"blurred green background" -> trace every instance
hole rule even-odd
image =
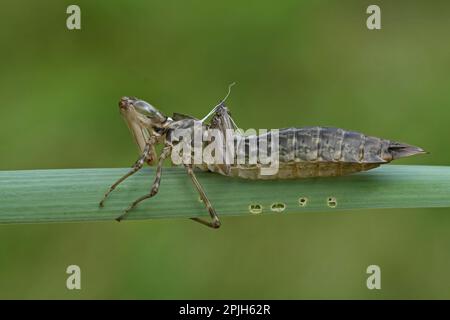
[[[3,3],[0,13],[0,98],[0,170],[61,168],[128,167],[137,159],[137,149],[118,112],[117,101],[123,95],[134,95],[149,101],[170,115],[173,111],[202,116],[223,97],[230,82],[237,81],[228,103],[238,124],[245,128],[274,128],[290,126],[325,125],[341,127],[417,145],[431,151],[430,155],[401,160],[397,164],[449,165],[450,67],[450,3],[443,1],[236,1],[42,1],[21,0]],[[381,210],[228,218],[223,219],[223,229],[215,231],[186,220],[0,226],[0,298],[287,298],[450,298],[450,209]],[[78,264],[82,271],[82,291],[70,291],[65,288],[66,266]],[[70,31],[66,28],[66,8],[70,3],[81,6],[82,30]],[[375,3],[381,7],[382,30],[369,31],[366,26],[366,7]],[[366,267],[372,264],[381,266],[382,290],[366,289]]]

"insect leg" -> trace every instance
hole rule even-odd
[[[215,210],[207,197],[202,187],[196,177],[193,171],[192,166],[188,165],[186,165],[187,171],[193,182],[204,204],[205,204],[212,219],[211,223],[200,218],[191,218],[191,220],[195,221],[215,229],[219,228],[221,225],[221,223],[215,211]]]
[[[126,179],[138,171],[142,168],[149,155],[150,151],[150,145],[152,142],[152,140],[149,140],[149,141],[145,146],[142,156],[136,161],[131,170],[119,179],[112,185],[110,187],[99,204],[100,208],[104,206],[104,203],[111,192],[115,190],[118,185]]]
[[[133,208],[141,202],[156,195],[159,189],[161,179],[163,162],[171,152],[172,146],[168,145],[166,145],[162,151],[160,155],[156,171],[156,176],[151,189],[150,193],[147,194],[137,199],[125,210],[123,214],[115,220],[120,221],[124,219]]]

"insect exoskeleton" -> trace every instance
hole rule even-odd
[[[100,203],[102,207],[107,197],[120,183],[143,167],[144,163],[156,164],[156,175],[150,192],[135,200],[117,220],[122,220],[140,202],[156,195],[159,189],[164,160],[170,156],[173,162],[175,149],[182,143],[184,147],[191,148],[187,153],[183,153],[182,162],[177,164],[184,166],[211,218],[211,222],[199,218],[191,219],[213,228],[220,228],[220,221],[214,208],[194,172],[194,167],[228,176],[249,179],[293,179],[309,177],[338,176],[371,169],[399,158],[425,153],[421,148],[403,143],[365,135],[361,133],[330,127],[296,127],[266,131],[262,134],[242,134],[224,103],[226,97],[202,119],[174,112],[172,117],[167,116],[146,101],[133,97],[122,97],[119,103],[120,112],[128,126],[139,148],[141,154],[129,172],[115,182],[108,190]],[[201,157],[192,156],[198,146],[204,150],[214,142],[214,157],[212,162]],[[157,144],[162,144],[163,148],[159,155],[154,151]],[[306,198],[302,198],[298,205],[306,206]],[[183,140],[179,136],[180,131],[184,132]],[[283,211],[278,205],[274,210]],[[181,150],[177,149],[178,157]],[[196,140],[200,136],[200,143]],[[184,161],[187,154],[188,161]],[[267,157],[262,159],[261,154]],[[251,211],[256,211],[252,206]]]

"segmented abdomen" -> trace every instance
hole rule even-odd
[[[392,160],[392,156],[387,152],[391,141],[365,135],[360,133],[337,128],[321,127],[307,127],[303,128],[291,128],[279,130],[279,154],[280,162],[285,163],[293,161],[296,162],[336,162],[356,164],[377,163],[383,163]]]
[[[265,140],[264,147],[267,147],[268,154],[272,154],[270,134],[262,136],[239,137],[235,139],[237,144],[241,146],[235,156],[235,164],[230,166],[218,165],[212,165],[202,166],[202,168],[225,175],[251,179],[289,179],[325,176],[339,176],[375,168],[384,163],[388,163],[392,160],[424,152],[421,148],[385,139],[365,135],[360,133],[337,128],[323,127],[306,127],[302,128],[294,128],[280,129],[278,136],[278,153],[275,157],[279,159],[278,170],[272,175],[262,174],[261,168],[268,165],[260,163],[252,164],[248,162],[249,154],[255,154],[262,145],[261,141]],[[241,164],[236,160],[239,156],[246,159],[245,163]]]
[[[279,129],[278,153],[279,165],[277,172],[272,175],[261,175],[261,164],[252,165],[244,164],[233,166],[227,175],[250,179],[289,179],[324,176],[338,176],[371,169],[393,159],[388,150],[391,141],[374,137],[366,136],[360,133],[337,128],[321,127],[306,127],[302,128]],[[245,138],[243,142],[247,151],[252,148],[249,147],[251,138]],[[219,167],[213,168],[208,169],[224,174]],[[270,137],[267,144],[270,154]],[[261,136],[258,136],[258,147],[260,144]]]

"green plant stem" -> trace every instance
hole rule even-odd
[[[344,177],[267,181],[253,181],[221,176],[217,174],[198,172],[197,177],[220,216],[243,215],[251,215],[249,205],[256,205],[252,211],[257,212],[258,204],[262,209],[262,214],[268,213],[279,214],[324,211],[332,212],[340,210],[375,208],[401,208],[450,207],[450,167],[436,166],[417,166],[388,165],[366,172]],[[149,191],[154,177],[154,169],[147,167],[125,181],[110,196],[103,209],[97,205],[108,187],[129,169],[87,169],[8,171],[0,171],[0,223],[25,223],[112,220],[121,214],[126,207],[135,199]],[[144,201],[131,212],[128,219],[185,218],[208,215],[184,168],[164,168],[160,191],[154,198]],[[275,203],[285,205],[285,210],[280,213],[272,211],[271,206]],[[304,198],[304,206],[299,205],[299,198]]]

